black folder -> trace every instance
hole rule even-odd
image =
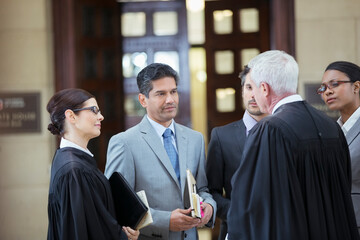
[[[124,226],[128,226],[132,228],[132,229],[136,229],[137,226],[149,209],[147,207],[138,196],[124,177],[118,172],[114,172],[111,176],[109,180],[111,187],[115,206],[116,216],[119,225]]]

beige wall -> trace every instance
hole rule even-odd
[[[0,0],[0,92],[19,92],[36,91],[41,93],[42,125],[42,132],[34,134],[16,134],[0,135],[0,239],[6,240],[17,239],[32,240],[45,239],[47,228],[47,199],[50,163],[54,152],[55,139],[50,135],[46,129],[48,118],[45,108],[47,101],[53,93],[53,68],[50,0]],[[300,67],[300,92],[302,93],[304,83],[318,83],[327,64],[336,60],[347,60],[360,64],[360,0],[295,0],[296,10],[296,39],[297,57]]]
[[[49,176],[49,168],[53,152],[54,139],[46,129],[48,118],[45,109],[46,103],[53,91],[53,79],[52,68],[53,68],[50,12],[48,0],[0,0],[0,92],[40,92],[42,113],[41,117],[41,133],[29,134],[0,134],[0,239],[6,240],[15,239],[46,239],[47,225],[47,199]]]
[[[322,75],[326,67],[331,61],[344,60],[353,62],[359,65],[360,61],[360,0],[295,0],[296,39],[296,54],[300,69],[300,81],[299,90],[303,96],[303,84],[308,83],[320,83]]]

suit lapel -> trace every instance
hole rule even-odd
[[[236,122],[236,127],[234,131],[235,136],[237,141],[236,140],[237,144],[239,151],[241,154],[243,151],[244,144],[247,136],[246,135],[246,128],[243,122],[243,120],[240,120]]]
[[[181,187],[181,191],[183,194],[186,182],[186,178],[187,154],[188,146],[187,148],[188,142],[187,136],[184,133],[182,128],[180,128],[174,121],[175,127],[176,141],[179,159],[180,175]]]
[[[156,132],[150,123],[145,115],[140,124],[139,123],[140,129],[141,134],[142,132],[142,137],[152,150],[159,160],[160,162],[165,168],[171,176],[178,186],[180,188],[176,174],[164,147]],[[179,156],[179,160],[181,163],[180,157],[180,153]],[[181,169],[181,164],[180,166],[180,171]]]
[[[349,146],[360,133],[360,117],[355,123],[353,126],[348,132],[346,136],[346,138],[348,145]]]

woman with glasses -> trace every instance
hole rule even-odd
[[[52,164],[48,203],[48,216],[49,220],[48,233],[48,239],[61,239],[65,240],[72,239],[137,239],[140,231],[136,231],[128,227],[123,227],[119,226],[115,218],[115,212],[110,185],[107,179],[97,167],[96,162],[92,154],[87,148],[89,140],[100,135],[101,122],[104,118],[101,114],[94,96],[84,90],[78,89],[65,89],[55,94],[50,100],[47,105],[47,110],[50,114],[51,123],[48,125],[48,129],[52,134],[61,136],[60,148],[56,152]]]
[[[359,92],[360,88],[360,67],[350,62],[338,61],[328,65],[323,76],[321,85],[317,92],[321,95],[324,102],[326,103],[330,110],[338,110],[340,113],[340,117],[338,121],[346,137],[350,152],[352,168],[352,197],[358,228],[360,230],[360,96]]]

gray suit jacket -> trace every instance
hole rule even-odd
[[[179,185],[176,175],[161,140],[145,115],[140,123],[124,132],[118,134],[112,137],[109,142],[105,175],[109,178],[114,171],[120,172],[129,182],[135,191],[145,190],[154,222],[150,225],[142,229],[139,239],[169,239],[173,240],[182,239],[198,239],[197,232],[195,228],[182,232],[173,232],[169,230],[170,216],[172,211],[178,208],[184,209],[184,203],[183,199],[186,180],[186,169],[190,169],[196,179],[199,194],[205,201],[213,206],[214,213],[211,224],[215,223],[216,204],[212,197],[208,192],[205,170],[205,161],[204,142],[202,134],[179,124],[175,124],[176,139],[179,158],[181,185]]]
[[[354,206],[354,210],[358,227],[360,227],[360,117],[351,129],[350,129],[346,135],[346,138],[349,148],[351,160],[352,178],[352,189],[351,191],[353,204]]]

